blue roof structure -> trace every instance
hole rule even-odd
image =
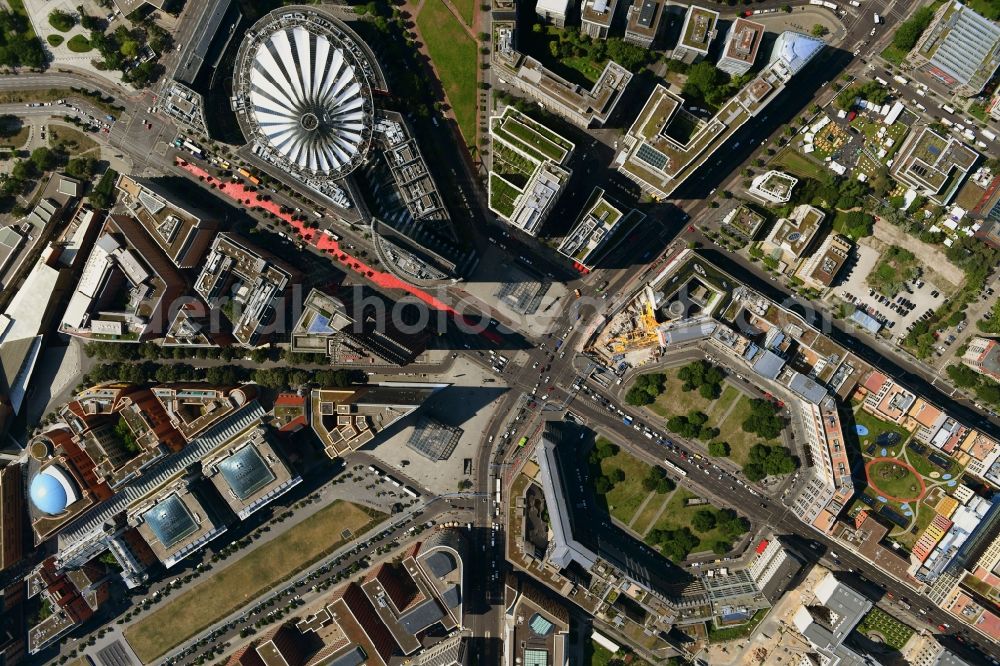
[[[785,364],[784,359],[770,351],[766,350],[760,355],[759,355],[753,365],[753,370],[758,374],[772,380],[777,378]]]
[[[248,444],[217,464],[221,473],[230,487],[241,500],[245,500],[262,488],[273,481],[276,477],[254,446]]]
[[[795,371],[789,384],[789,388],[801,397],[813,404],[818,405],[827,396],[827,389],[810,378]]]
[[[56,515],[63,512],[69,504],[69,500],[66,490],[56,477],[46,472],[39,473],[32,481],[29,488],[29,495],[34,505],[43,512],[50,515]]]
[[[143,519],[163,546],[169,548],[198,530],[198,526],[190,512],[178,496],[174,494],[161,501],[142,514]]]
[[[882,326],[878,321],[863,311],[855,310],[851,316],[851,320],[860,325],[872,333],[878,333]]]

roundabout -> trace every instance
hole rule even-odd
[[[926,493],[926,488],[922,477],[910,464],[897,458],[889,457],[879,457],[866,463],[865,470],[869,486],[881,496],[891,501],[903,503],[920,501]]]

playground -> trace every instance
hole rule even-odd
[[[962,473],[962,466],[943,451],[914,438],[912,433],[899,424],[879,419],[856,403],[854,417],[854,429],[862,457],[867,488],[857,496],[854,511],[866,508],[894,526],[888,536],[910,549],[933,518],[938,503],[956,487]]]

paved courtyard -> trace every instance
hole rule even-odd
[[[427,401],[418,412],[389,430],[374,447],[362,449],[374,458],[406,475],[419,480],[424,487],[436,494],[456,493],[461,480],[474,481],[475,470],[465,464],[466,459],[475,459],[478,446],[486,435],[485,431],[498,403],[508,388],[498,381],[488,382],[483,380],[496,378],[495,374],[463,358],[458,358],[446,374],[420,380],[452,383]],[[445,425],[460,428],[462,432],[457,445],[447,460],[430,460],[408,446],[407,442],[414,432],[414,426],[420,416],[428,417]]]

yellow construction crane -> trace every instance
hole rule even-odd
[[[637,320],[635,329],[613,339],[611,343],[611,348],[614,353],[621,353],[658,344],[659,338],[657,331],[657,323],[652,304],[648,299],[644,299],[643,309]]]

